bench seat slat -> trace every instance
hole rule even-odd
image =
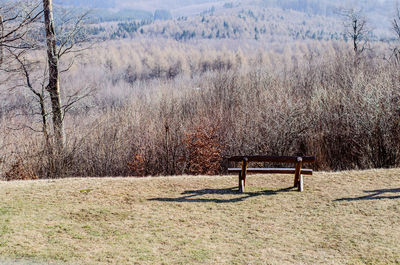
[[[295,168],[247,168],[247,172],[249,173],[258,174],[295,174]],[[311,169],[301,169],[301,174],[306,175],[311,175],[313,174],[313,170]],[[240,168],[228,168],[228,172],[231,173],[238,173],[242,171],[242,169]]]

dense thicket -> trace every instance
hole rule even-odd
[[[108,51],[114,53],[108,57],[95,56],[97,49],[90,51],[90,59],[84,59],[62,79],[67,93],[88,86],[97,87],[97,92],[77,105],[66,116],[68,147],[65,155],[58,165],[49,165],[44,152],[42,137],[28,129],[14,130],[17,124],[29,124],[32,128],[32,115],[25,120],[21,114],[35,112],[28,96],[17,93],[2,101],[0,149],[2,172],[12,176],[13,170],[19,175],[26,170],[23,176],[61,177],[58,173],[61,167],[67,176],[161,175],[191,173],[198,165],[199,146],[210,146],[203,151],[220,162],[218,171],[222,173],[227,165],[224,157],[240,154],[300,155],[317,155],[316,168],[320,170],[336,170],[400,166],[400,72],[397,65],[384,58],[377,48],[356,57],[350,47],[341,43],[311,43],[285,49],[284,52],[246,50],[242,52],[209,48],[195,56],[190,52],[193,47],[177,44],[177,51],[184,51],[179,56],[171,49],[162,52],[145,44],[148,54],[141,57],[133,52],[131,46],[121,43],[121,47]]]

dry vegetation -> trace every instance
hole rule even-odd
[[[96,88],[96,92],[70,109],[66,117],[68,145],[65,153],[57,165],[50,164],[46,157],[42,135],[26,128],[17,130],[25,125],[40,129],[40,118],[31,114],[37,112],[37,106],[23,90],[16,90],[2,101],[0,151],[2,172],[6,173],[18,166],[19,171],[26,167],[26,174],[39,177],[149,175],[165,175],[191,173],[188,159],[191,147],[185,144],[185,136],[203,123],[210,127],[218,126],[218,133],[209,148],[221,150],[216,161],[221,161],[217,172],[223,172],[226,166],[224,158],[235,154],[314,155],[318,156],[316,169],[335,170],[392,167],[399,166],[400,138],[400,75],[398,65],[394,62],[383,58],[387,52],[385,44],[378,43],[360,56],[355,56],[350,47],[340,42],[321,42],[299,43],[279,49],[273,46],[268,50],[250,48],[239,50],[213,48],[212,44],[183,44],[168,40],[164,49],[145,40],[136,44],[129,42],[112,42],[89,51],[71,71],[64,75],[62,82],[66,95],[87,89]],[[140,171],[131,170],[135,163],[140,167]]]
[[[318,173],[305,179],[305,193],[299,193],[293,189],[287,189],[292,183],[294,177],[282,175],[250,176],[246,193],[239,194],[236,187],[237,177],[180,177],[135,179],[131,178],[75,179],[10,182],[0,182],[0,255],[2,259],[75,264],[267,264],[400,264],[400,232],[399,228],[400,194],[399,169],[327,173]]]

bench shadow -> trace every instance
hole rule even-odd
[[[353,201],[372,200],[391,199],[400,199],[400,192],[400,188],[398,189],[385,189],[377,190],[365,191],[363,192],[368,194],[367,195],[359,197],[351,198],[343,198],[335,200],[336,201]],[[389,193],[398,193],[399,195],[386,195]]]
[[[268,196],[291,191],[295,189],[292,187],[276,190],[266,190],[254,192],[249,192],[239,193],[237,186],[232,188],[218,189],[211,189],[191,190],[185,191],[180,194],[184,196],[176,198],[152,198],[147,200],[151,201],[172,202],[195,202],[199,203],[200,202],[205,203],[209,202],[220,203],[234,203],[243,201],[253,197],[262,196]],[[206,195],[237,195],[233,198],[227,199],[203,198],[201,198]]]

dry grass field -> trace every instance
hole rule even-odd
[[[101,264],[400,264],[400,169],[330,173],[316,173],[313,177],[305,177],[305,193],[299,193],[287,187],[292,185],[292,176],[249,176],[246,194],[237,194],[237,176],[147,178],[139,179],[131,178],[73,179],[15,182],[0,182],[0,256],[4,263]]]

